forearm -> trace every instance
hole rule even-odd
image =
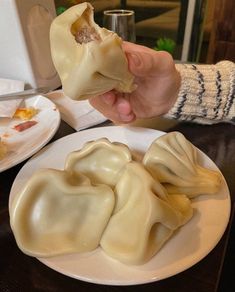
[[[181,85],[178,97],[174,105],[171,109],[164,117],[176,119],[192,121],[205,124],[209,124],[221,122],[235,122],[235,64],[228,61],[218,62],[216,65],[204,65],[182,64],[176,64],[176,68],[180,72],[181,78]]]

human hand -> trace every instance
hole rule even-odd
[[[179,73],[176,69],[171,55],[163,51],[158,52],[149,48],[131,43],[123,42],[123,49],[126,54],[128,61],[129,70],[135,77],[134,81],[137,87],[132,93],[123,93],[111,91],[102,95],[91,98],[89,101],[93,107],[94,107],[109,119],[116,123],[128,123],[132,122],[137,118],[150,118],[163,115],[168,112],[173,105],[177,97],[181,81]]]

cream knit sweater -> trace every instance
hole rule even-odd
[[[181,85],[178,97],[173,107],[165,116],[165,117],[173,119],[191,121],[206,124],[211,124],[221,122],[230,122],[235,123],[235,63],[228,61],[223,61],[213,65],[176,64],[177,69],[181,75]]]

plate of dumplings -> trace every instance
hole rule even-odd
[[[17,244],[23,253],[36,258],[50,268],[70,277],[92,283],[111,285],[132,285],[148,283],[164,279],[177,274],[189,268],[201,260],[214,248],[221,238],[228,224],[231,206],[229,190],[225,180],[215,163],[189,141],[179,132],[165,132],[138,127],[110,126],[81,131],[62,138],[48,145],[31,158],[19,172],[12,186],[9,201],[10,224]]]

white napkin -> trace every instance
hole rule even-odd
[[[100,112],[93,108],[87,100],[77,101],[71,99],[64,95],[62,90],[56,90],[45,95],[54,102],[57,106],[61,114],[61,118],[68,124],[77,131],[99,124],[107,120],[107,118],[103,116]]]
[[[3,79],[0,78],[0,95],[5,94],[12,93],[25,90],[24,89],[24,82],[19,80]],[[0,99],[0,117],[12,117],[19,106],[22,100],[21,99],[5,101],[1,101],[1,96]]]

